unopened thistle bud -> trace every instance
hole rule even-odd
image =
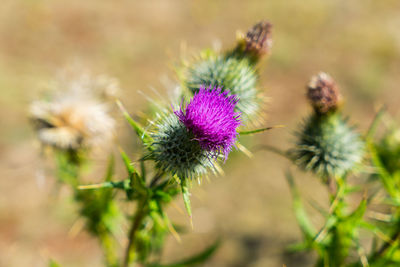
[[[236,106],[236,110],[241,113],[242,122],[246,125],[257,121],[259,118],[262,101],[262,97],[257,87],[258,75],[256,71],[249,61],[233,57],[226,57],[219,55],[212,54],[204,56],[188,66],[184,73],[185,82],[189,90],[194,94],[199,91],[201,85],[221,87],[223,91],[229,91],[231,95],[236,95],[240,100]]]
[[[347,122],[337,110],[338,103],[341,97],[335,83],[331,77],[324,73],[320,73],[312,78],[308,86],[308,91],[307,95],[315,111],[303,124],[297,134],[297,143],[293,155],[297,164],[306,170],[309,170],[324,178],[333,178],[343,176],[361,162],[364,151],[364,145],[358,133]]]
[[[348,172],[361,162],[364,150],[364,146],[359,135],[353,128],[348,125],[347,120],[342,117],[341,114],[336,113],[322,116],[316,114],[311,115],[303,124],[301,130],[297,133],[298,139],[294,153],[295,160],[298,165],[308,171],[311,171],[324,178],[335,177],[340,177]]]
[[[341,101],[341,95],[335,82],[328,74],[322,72],[317,75],[313,76],[307,87],[308,88],[307,95],[308,98],[315,111],[320,114],[324,114],[337,109]]]
[[[245,39],[246,44],[245,51],[256,54],[256,56],[261,56],[265,54],[269,53],[272,46],[272,24],[266,21],[261,21],[253,26],[247,33]]]
[[[195,178],[205,174],[208,169],[216,170],[215,165],[215,161],[222,153],[226,159],[236,139],[237,134],[236,130],[240,123],[240,115],[234,111],[237,100],[235,96],[227,96],[227,93],[221,92],[220,88],[207,88],[202,87],[194,96],[186,107],[183,106],[178,110],[164,118],[158,126],[156,131],[153,135],[154,142],[151,146],[149,158],[153,159],[156,163],[157,168],[169,173],[174,174],[183,179],[188,178]]]

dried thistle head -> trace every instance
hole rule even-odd
[[[109,108],[107,103],[102,100],[102,95],[104,91],[99,89],[98,77],[94,77],[92,81],[89,76],[80,76],[80,79],[75,80],[57,81],[55,89],[48,100],[43,100],[35,101],[31,104],[30,109],[29,116],[37,132],[38,137],[42,144],[65,150],[68,149],[76,150],[82,148],[92,147],[98,145],[103,145],[111,140],[114,133],[114,128],[115,124],[114,120],[109,114]],[[102,80],[104,90],[111,84]]]
[[[307,97],[316,112],[320,114],[325,114],[329,112],[337,109],[341,102],[342,98],[337,85],[333,79],[327,74],[321,71],[320,73],[312,77],[307,87],[308,89],[307,93]]]
[[[253,26],[246,34],[245,41],[246,42],[245,51],[249,52],[254,53],[259,56],[269,53],[272,46],[272,24],[267,21],[261,21]]]

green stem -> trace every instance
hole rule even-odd
[[[123,267],[128,267],[132,259],[132,251],[134,250],[134,246],[137,232],[142,224],[143,221],[146,216],[148,211],[147,206],[147,197],[138,203],[138,208],[134,217],[132,221],[132,224],[129,232],[128,241],[129,239],[128,244],[125,253]]]
[[[343,245],[340,221],[337,220],[341,216],[342,210],[342,204],[346,191],[346,186],[345,179],[341,178],[330,178],[327,180],[327,184],[330,197],[330,202],[329,215],[324,225],[315,237],[314,240],[316,243],[320,243],[330,234],[332,238],[331,244],[325,249],[320,254],[321,259],[317,262],[320,262],[316,265],[320,267],[323,261],[326,266],[341,266],[342,263],[347,253],[346,251],[347,247]],[[334,190],[332,187],[332,181],[336,181],[336,187]]]
[[[330,213],[332,214],[336,214],[337,213],[337,209],[339,205],[343,199],[346,191],[345,182],[343,178],[334,179],[336,178],[331,178],[332,180],[336,182],[336,189],[329,188],[331,189],[328,190],[332,190],[334,191],[330,191],[331,199]],[[331,185],[330,183],[329,187],[333,187],[332,183]]]
[[[332,247],[328,249],[328,255],[331,266],[342,266],[343,263],[348,254],[349,245],[347,242],[345,234],[343,231],[345,231],[343,223],[339,219],[329,231],[332,235],[332,239],[331,243]],[[330,211],[332,215],[336,218],[342,217],[343,209],[343,202],[346,192],[346,183],[344,178],[341,177],[336,179],[336,193],[332,197],[332,201]]]

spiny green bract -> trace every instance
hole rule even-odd
[[[250,122],[255,122],[259,117],[261,102],[261,98],[256,87],[258,79],[258,75],[250,61],[245,58],[230,57],[219,55],[209,52],[210,53],[205,53],[198,59],[187,67],[183,73],[184,77],[184,81],[187,87],[193,94],[199,90],[200,86],[213,86],[221,87],[225,90],[229,90],[230,94],[234,94],[240,99],[236,106],[236,110],[240,112],[243,124],[247,124]]]
[[[320,115],[314,114],[305,121],[301,131],[297,133],[298,137],[297,145],[293,152],[294,158],[297,164],[306,170],[310,170],[323,178],[332,177],[338,177],[342,176],[353,168],[357,164],[361,162],[364,150],[364,145],[360,138],[359,134],[355,132],[353,128],[348,125],[346,120],[338,113]]]
[[[207,173],[207,169],[209,168],[214,171],[216,170],[213,161],[208,152],[202,149],[199,143],[187,129],[178,119],[175,114],[170,114],[161,119],[160,123],[157,124],[157,128],[152,137],[154,140],[149,150],[151,151],[148,157],[155,161],[157,169],[177,176],[182,179],[189,178],[197,178]]]

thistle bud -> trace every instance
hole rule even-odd
[[[240,112],[243,124],[247,125],[259,121],[261,111],[262,98],[257,87],[258,75],[256,71],[249,61],[234,57],[226,57],[212,54],[203,57],[190,64],[184,72],[185,83],[192,94],[196,93],[202,85],[208,85],[220,87],[225,91],[229,91],[231,95],[236,95],[240,100],[235,107],[238,112]]]
[[[266,21],[261,21],[253,26],[247,33],[245,39],[246,44],[245,51],[248,52],[254,53],[259,56],[269,53],[272,46],[272,24]]]
[[[347,120],[342,118],[341,114],[337,113],[333,113],[322,116],[317,114],[313,114],[305,121],[297,135],[298,136],[296,147],[293,151],[293,155],[296,162],[299,166],[308,171],[311,171],[323,178],[338,177],[345,174],[354,168],[362,160],[364,149],[364,145],[358,133],[352,127],[348,125]]]
[[[320,114],[325,114],[329,112],[337,109],[341,101],[341,95],[335,82],[329,75],[321,71],[320,73],[312,77],[307,87],[308,88],[307,95],[308,98],[315,111]]]

